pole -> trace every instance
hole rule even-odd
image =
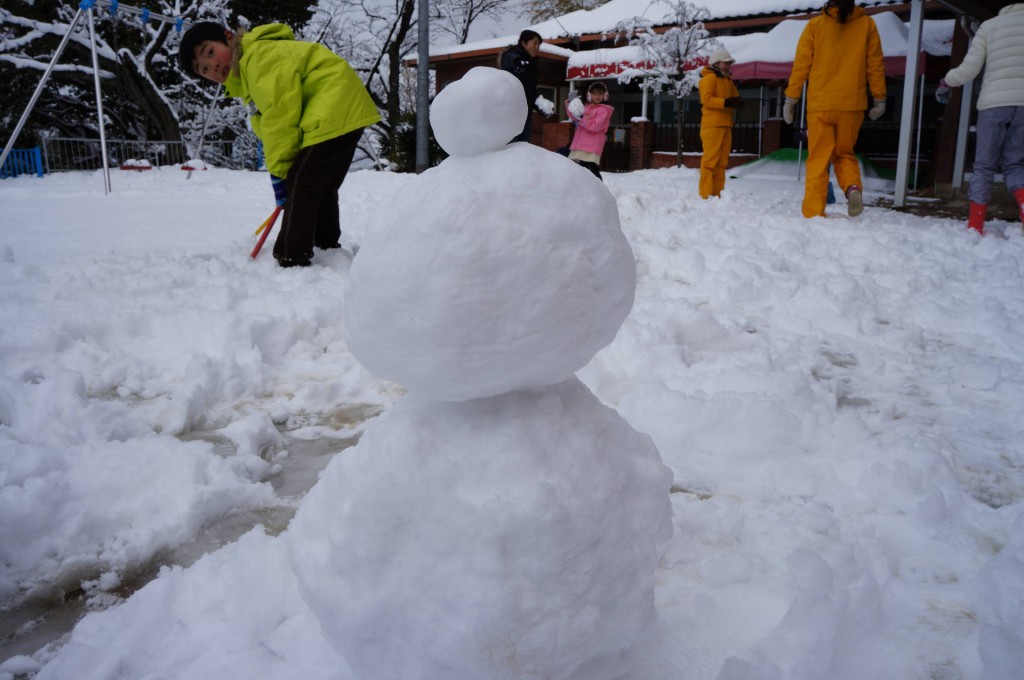
[[[925,77],[922,73],[920,77],[920,86],[917,111],[917,123],[915,153],[915,171],[913,187],[916,192],[918,186],[922,127],[922,123],[924,103],[924,95]]]
[[[429,0],[418,0],[418,48],[417,71],[416,170],[417,174],[429,169]]]
[[[66,46],[82,15],[84,10],[79,8],[46,69],[15,128],[9,142],[0,154],[0,168],[13,148],[16,141],[45,86],[54,68]]]
[[[100,137],[101,152],[103,167],[105,194],[109,194],[111,189],[107,148],[106,144],[105,125],[100,82],[100,74],[93,15],[93,9],[90,3],[87,12],[91,48],[97,113]]]
[[[805,118],[807,94],[807,84],[805,80],[802,93],[801,104],[800,126],[804,133],[800,136],[800,140],[798,146],[798,161],[797,166],[798,168],[797,179],[798,183],[802,177],[802,169],[803,165],[802,160],[804,136],[806,136]]]
[[[205,118],[201,133],[200,139],[195,152],[195,157],[199,158],[200,153],[203,146],[208,125],[210,121],[215,106],[220,96],[223,84],[219,84],[210,105],[210,108]],[[190,179],[193,173],[193,169],[190,169],[187,174],[186,179]]]
[[[762,142],[764,126],[765,112],[765,107],[766,103],[765,98],[765,89],[763,84],[761,84],[759,92],[759,108],[758,135],[758,158],[762,158]]]
[[[923,22],[923,0],[912,0],[908,42],[899,138],[895,193],[893,206],[897,208],[903,207],[906,203],[911,137],[913,130],[913,119],[916,96],[916,85],[920,56],[921,39]]]
[[[973,97],[974,79],[964,84],[961,96],[961,105],[958,128],[952,185],[954,189],[962,188],[964,181],[964,171],[966,160],[966,149],[970,126],[970,120]]]

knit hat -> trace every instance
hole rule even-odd
[[[721,62],[735,63],[735,61],[726,49],[716,49],[711,55],[708,63],[711,65]]]

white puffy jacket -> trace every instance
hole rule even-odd
[[[962,63],[947,73],[945,79],[947,84],[955,87],[960,86],[975,78],[984,66],[986,70],[977,106],[981,110],[1003,106],[1024,106],[1024,3],[1017,3],[1003,8],[997,16],[982,23]]]

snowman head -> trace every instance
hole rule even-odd
[[[461,79],[448,85],[435,97],[430,109],[430,121],[436,140],[450,156],[472,156],[504,148],[513,137],[521,132],[529,111],[523,86],[512,74],[495,68],[477,67],[467,72]]]

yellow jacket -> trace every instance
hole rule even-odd
[[[699,91],[702,108],[702,114],[701,127],[731,127],[734,121],[735,109],[725,107],[725,99],[739,96],[737,87],[730,77],[725,76],[708,66],[701,71],[702,76],[699,85]]]
[[[254,28],[241,36],[238,66],[224,82],[227,94],[255,105],[256,111],[251,118],[253,131],[263,143],[267,168],[274,175],[285,178],[299,150],[374,124],[380,120],[378,110],[360,78],[346,61],[320,44],[296,41],[290,28],[281,24],[269,24]]]
[[[886,99],[886,89],[883,56],[878,30],[873,20],[859,7],[855,8],[845,24],[841,24],[836,17],[838,8],[830,7],[808,22],[799,40],[790,78],[785,94],[788,98],[801,98],[803,83],[808,80],[807,110],[811,112],[820,111],[862,111],[868,108],[866,93],[869,86],[873,99]]]

